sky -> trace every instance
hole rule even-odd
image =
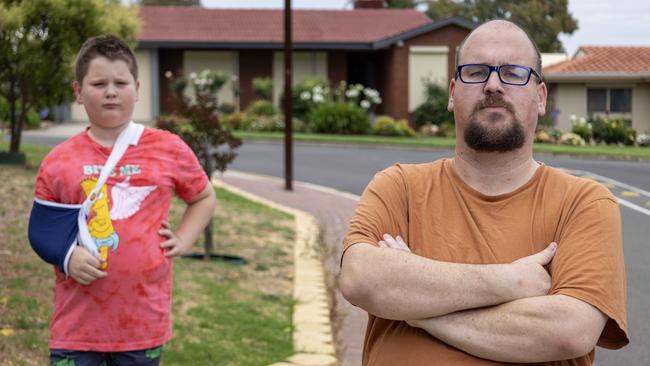
[[[569,11],[578,21],[578,30],[571,35],[560,34],[560,39],[569,55],[573,55],[580,45],[617,45],[621,46],[632,45],[650,46],[650,0],[569,0]],[[202,4],[207,7],[230,8],[282,8],[285,0],[202,0]],[[351,0],[292,0],[292,8],[329,9],[352,9]]]

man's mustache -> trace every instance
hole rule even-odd
[[[500,94],[492,93],[487,94],[485,98],[476,103],[473,113],[477,113],[481,109],[489,107],[501,107],[505,109],[510,113],[514,114],[514,107],[510,103],[506,102]]]

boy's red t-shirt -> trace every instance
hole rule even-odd
[[[85,286],[66,276],[57,269],[49,348],[87,351],[114,352],[143,349],[159,346],[171,338],[171,314],[172,259],[165,256],[159,244],[166,239],[158,234],[163,220],[167,218],[173,192],[187,203],[208,185],[207,177],[191,149],[177,136],[164,131],[146,128],[137,145],[131,145],[118,163],[103,189],[101,198],[93,205],[88,223],[90,232],[97,245],[108,252],[108,276]],[[91,189],[111,151],[93,141],[85,131],[54,148],[44,159],[37,176],[35,194],[40,199],[69,204],[81,204]]]

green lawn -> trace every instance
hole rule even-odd
[[[455,148],[455,139],[446,137],[417,137],[413,138],[360,135],[338,135],[295,133],[293,136],[295,141],[301,142],[364,145],[391,146],[397,146],[418,148],[451,149]],[[533,150],[537,153],[547,153],[563,155],[572,155],[602,157],[618,159],[639,159],[650,160],[650,147],[637,147],[602,145],[584,147],[536,143]],[[235,131],[236,136],[246,140],[264,140],[277,141],[285,139],[283,133],[276,132],[272,133],[241,131]]]
[[[292,320],[293,302],[292,295],[294,220],[292,216],[250,201],[222,189],[217,189],[218,208],[213,222],[216,252],[244,256],[249,263],[242,265],[227,264],[222,262],[177,258],[174,264],[173,314],[174,337],[163,349],[163,365],[263,365],[281,361],[293,354],[292,335]],[[48,357],[47,342],[54,278],[51,266],[42,262],[32,251],[26,239],[26,227],[31,207],[34,180],[40,159],[47,148],[23,145],[23,149],[32,163],[30,167],[0,166],[0,244],[0,354],[0,365],[45,365]],[[179,221],[185,205],[176,198],[170,210],[170,220],[173,225]],[[200,241],[193,249],[197,252],[202,252],[202,245]]]

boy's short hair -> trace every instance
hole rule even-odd
[[[90,64],[92,60],[98,57],[104,57],[111,61],[119,60],[123,61],[128,65],[129,69],[135,80],[138,80],[138,68],[134,53],[124,41],[113,35],[101,35],[87,39],[83,44],[78,52],[75,64],[75,78],[77,82],[81,83],[86,75]]]

